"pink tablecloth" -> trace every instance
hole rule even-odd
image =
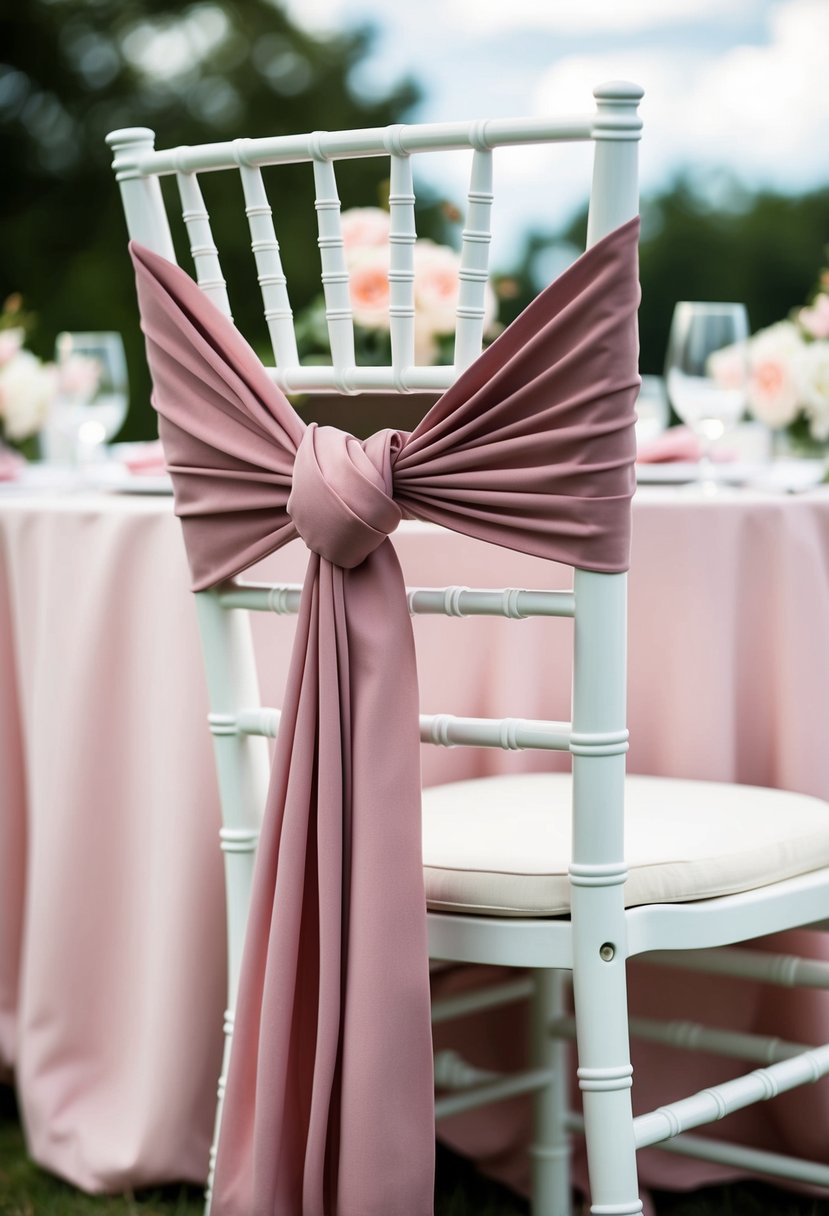
[[[216,800],[200,655],[182,545],[169,499],[132,496],[34,496],[15,490],[0,501],[0,1066],[15,1070],[30,1149],[37,1161],[91,1191],[204,1176],[221,1046],[224,914]],[[829,494],[697,501],[676,492],[650,489],[635,499],[631,611],[630,770],[782,786],[829,798],[829,628]],[[423,710],[568,717],[570,626],[564,623],[416,619]],[[405,525],[395,537],[409,584],[564,586],[569,575],[517,554],[499,553],[499,576],[489,547],[424,525]],[[824,996],[717,987],[731,1024],[808,1040],[829,1034],[829,1001]],[[825,1086],[768,1104],[764,1120],[748,1124],[752,1138],[778,1147],[794,1120],[812,1153],[824,1157],[829,1101]],[[539,756],[428,748],[423,760],[426,783],[546,764]],[[285,671],[292,619],[258,619],[257,647],[264,690],[273,703]],[[640,967],[631,974],[634,1004],[702,1016],[686,1003],[689,987]],[[520,1115],[472,1133],[477,1154],[496,1163],[522,1128]],[[667,1099],[682,1066],[675,1052],[659,1056],[658,1083],[650,1089],[640,1069],[635,1092],[640,1106]],[[298,582],[306,559],[299,543],[266,562],[260,575]],[[681,1161],[651,1152],[643,1161],[643,1177],[668,1185],[687,1177]],[[729,1066],[694,1057],[693,1071],[701,1083]],[[492,1052],[501,1050],[494,1022]]]

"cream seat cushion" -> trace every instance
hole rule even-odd
[[[829,865],[829,803],[808,796],[749,786],[631,776],[626,779],[625,848],[629,874],[625,887],[626,904],[687,901],[744,891]],[[569,912],[568,868],[571,840],[569,773],[482,778],[423,790],[423,858],[427,902],[430,909],[494,915],[552,916]]]

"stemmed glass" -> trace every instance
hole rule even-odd
[[[709,493],[721,488],[714,476],[711,455],[711,444],[740,420],[746,404],[748,319],[745,306],[739,303],[691,302],[677,303],[673,315],[666,360],[666,387],[673,409],[699,440],[700,454],[695,487]]]
[[[56,346],[57,378],[57,398],[55,404],[55,424],[71,462],[83,466],[95,463],[103,453],[103,445],[118,432],[126,416],[128,403],[126,363],[121,335],[113,332],[65,333],[58,334]]]

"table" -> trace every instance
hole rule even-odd
[[[181,538],[169,498],[111,493],[29,493],[17,488],[0,497],[0,1066],[15,1070],[30,1152],[39,1163],[92,1192],[174,1180],[204,1178],[221,1047],[224,917],[217,807],[201,660]],[[630,770],[779,786],[829,798],[829,752],[824,743],[829,701],[829,492],[787,497],[747,493],[706,500],[651,486],[635,499],[631,602]],[[415,619],[424,711],[568,718],[569,622]],[[405,524],[394,537],[410,584],[564,586],[570,574],[518,554],[500,553],[497,581],[490,547],[425,525]],[[829,1033],[829,998],[722,983],[707,985],[706,1014],[720,1012],[733,1025],[810,1040]],[[828,1159],[829,1094],[823,1085],[731,1119],[754,1141],[779,1148],[787,1132],[807,1152]],[[525,1135],[526,1107],[515,1105],[487,1124],[481,1113],[447,1134],[513,1183],[522,1184],[521,1169],[508,1150]],[[549,756],[424,748],[426,783],[550,764]],[[693,1017],[694,981],[632,967],[632,1004]],[[277,704],[293,619],[256,619],[256,649],[265,696]],[[642,1177],[658,1185],[727,1176],[730,1171],[687,1164],[652,1151],[642,1157]],[[642,1106],[665,1100],[683,1066],[669,1049],[649,1047],[662,1061],[653,1093],[641,1083],[633,1091]],[[257,577],[301,581],[305,552],[296,542],[252,572]],[[700,1083],[723,1078],[725,1064],[694,1055],[691,1069]],[[503,1050],[502,1026],[495,1020],[479,1062]],[[818,951],[829,952],[815,935],[802,935]]]

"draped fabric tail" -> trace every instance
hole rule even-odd
[[[214,1185],[213,1216],[428,1216],[432,1212],[434,1147],[430,1025],[420,841],[418,706],[414,647],[401,572],[392,545],[387,541],[355,570],[344,570],[312,554],[306,578],[258,858]],[[404,1106],[394,1099],[397,1084],[408,1094]]]

